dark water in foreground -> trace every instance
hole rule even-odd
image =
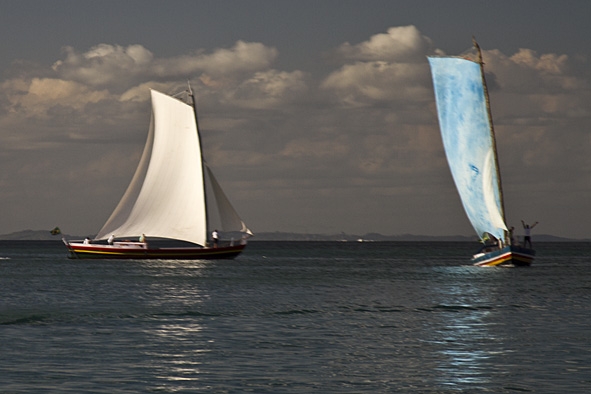
[[[530,269],[480,268],[466,265],[476,246],[470,243],[391,243],[251,242],[244,254],[234,261],[190,262],[158,261],[68,261],[62,243],[0,242],[0,393],[126,393],[167,392],[258,393],[505,392],[582,393],[591,391],[591,243],[537,243],[538,259]]]

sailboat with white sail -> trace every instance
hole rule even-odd
[[[64,241],[69,251],[69,258],[134,259],[224,259],[236,257],[245,248],[247,239],[252,233],[238,215],[203,159],[195,98],[190,86],[186,93],[190,103],[151,89],[152,115],[147,141],[135,175],[115,210],[94,239],[82,241]],[[206,179],[210,180],[217,205],[222,232],[239,234],[238,238],[224,242],[210,239],[211,233],[206,186]]]
[[[474,229],[484,245],[472,259],[473,265],[484,266],[530,266],[534,259],[535,251],[516,244],[506,225],[501,178],[498,162],[495,137],[481,51],[475,40],[473,41],[478,56],[476,61],[461,57],[428,57],[433,81],[440,129],[448,163],[465,211]]]

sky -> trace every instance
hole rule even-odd
[[[341,233],[358,234],[474,235],[453,184],[440,137],[427,56],[470,54],[474,35],[483,50],[502,176],[508,225],[518,227],[521,220],[540,223],[534,232],[573,238],[591,238],[591,27],[591,2],[549,0],[407,0],[308,0],[288,1],[260,0],[168,1],[0,0],[0,225],[0,234],[60,227],[67,234],[84,235],[97,233],[121,198],[135,170],[145,142],[150,119],[149,88],[172,94],[183,91],[189,79],[197,96],[205,158],[240,215],[253,232]]]

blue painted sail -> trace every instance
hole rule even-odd
[[[503,220],[501,197],[498,179],[494,142],[488,112],[480,65],[472,61],[455,57],[429,57],[434,87],[440,129],[448,163],[465,211],[478,236],[484,240],[489,233],[498,239],[504,240],[504,232],[507,228]]]

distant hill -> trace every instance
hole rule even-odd
[[[336,234],[310,234],[279,232],[264,232],[260,233],[256,233],[252,241],[360,241],[375,242],[379,241],[424,242],[478,242],[476,236],[464,236],[460,235],[446,236],[427,236],[407,234],[397,235],[384,235],[377,233],[369,233],[361,235],[349,234],[342,233]],[[81,236],[64,234],[52,235],[49,230],[25,230],[8,234],[0,235],[0,240],[60,240],[63,236],[67,239],[82,239],[86,236]],[[560,237],[549,235],[539,234],[541,235],[534,235],[534,240],[538,242],[591,242],[591,239],[573,239]]]
[[[463,242],[476,241],[476,237],[469,237],[457,235],[455,236],[420,236],[408,234],[400,235],[384,235],[377,233],[370,233],[361,235],[340,233],[338,234],[321,234],[299,233],[275,232],[257,232],[251,241],[366,241],[370,242],[385,241],[449,241],[456,241]]]
[[[377,233],[369,233],[362,235],[347,234],[343,233],[330,235],[324,234],[309,234],[278,232],[264,232],[255,234],[253,241],[365,241],[369,242],[386,241],[417,242],[478,242],[478,238],[474,236],[450,235],[452,236],[431,236],[407,234],[397,235],[384,235]],[[591,239],[572,239],[550,235],[540,234],[533,237],[535,241],[542,242],[589,242]]]

